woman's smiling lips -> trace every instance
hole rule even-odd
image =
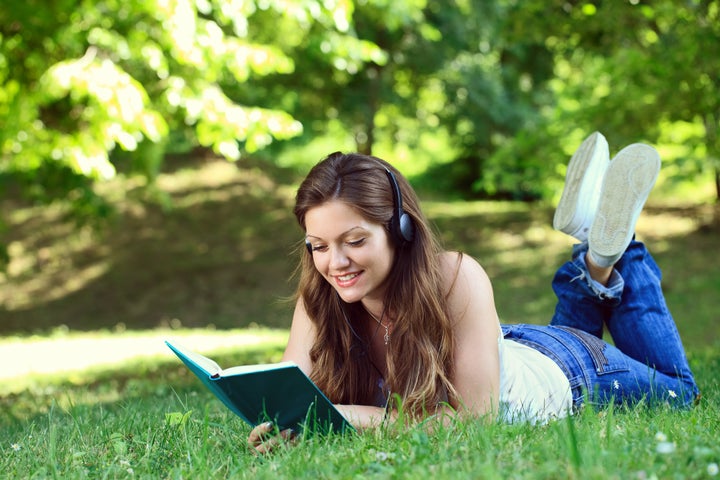
[[[342,288],[352,287],[358,280],[358,279],[362,273],[362,271],[359,272],[353,272],[340,275],[334,275],[333,277],[337,285]]]

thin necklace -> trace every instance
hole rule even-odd
[[[389,330],[390,326],[382,323],[382,319],[384,318],[385,312],[386,311],[384,308],[379,320],[368,310],[366,309],[367,313],[378,323],[378,326],[382,326],[385,330],[384,337],[383,335],[384,344],[387,346],[390,340],[390,334]]]

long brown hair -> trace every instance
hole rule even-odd
[[[443,285],[440,262],[441,249],[420,208],[417,196],[406,180],[388,163],[376,157],[335,152],[313,167],[298,189],[294,212],[301,227],[306,230],[305,217],[309,210],[331,200],[340,200],[355,209],[368,221],[384,225],[387,231],[393,214],[394,200],[385,167],[395,174],[403,200],[403,207],[414,223],[415,237],[409,245],[396,248],[394,263],[388,278],[383,308],[392,315],[393,329],[388,350],[386,387],[393,394],[399,395],[405,411],[415,416],[434,411],[438,403],[456,395],[450,381],[453,371],[454,343],[446,296],[448,288]],[[333,402],[347,404],[372,404],[377,395],[379,372],[374,368],[367,349],[369,334],[354,319],[363,318],[366,314],[360,302],[346,304],[315,268],[311,255],[304,254],[299,267],[300,277],[297,293],[316,328],[317,336],[309,355],[314,365],[311,377]]]

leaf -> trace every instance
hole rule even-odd
[[[171,426],[178,426],[184,428],[188,421],[192,413],[192,409],[184,413],[178,412],[165,413],[166,425]]]
[[[110,439],[113,449],[118,456],[125,456],[128,450],[128,446],[123,433],[115,432],[110,435]]]

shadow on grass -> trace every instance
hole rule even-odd
[[[17,273],[0,284],[0,333],[7,334],[46,332],[62,324],[71,330],[126,329],[134,330],[169,326],[235,328],[257,325],[275,328],[288,328],[292,312],[293,271],[301,250],[302,233],[291,214],[294,190],[289,181],[256,165],[235,165],[222,161],[178,170],[158,180],[158,190],[172,200],[173,208],[164,209],[162,201],[149,200],[131,186],[120,185],[114,193],[119,214],[106,228],[95,234],[75,230],[51,209],[15,221],[10,240],[20,252]],[[498,312],[503,322],[545,324],[551,319],[556,299],[549,285],[557,267],[570,257],[571,240],[551,229],[552,208],[541,203],[497,202],[428,202],[425,209],[446,247],[461,250],[479,259],[493,281]],[[719,341],[720,323],[714,299],[720,289],[720,258],[716,253],[719,231],[703,227],[708,210],[701,207],[647,207],[639,237],[647,243],[664,272],[664,286],[668,301],[687,346],[711,345]]]
[[[222,180],[185,178],[185,184],[169,186],[172,208],[165,209],[159,202],[130,198],[120,202],[117,216],[100,232],[73,231],[70,223],[57,216],[48,215],[31,217],[13,226],[11,242],[22,243],[26,266],[23,272],[6,282],[5,307],[0,312],[0,330],[6,334],[25,332],[44,332],[62,324],[73,330],[91,330],[116,327],[134,329],[170,326],[201,327],[212,324],[219,328],[239,328],[254,324],[288,327],[291,306],[282,300],[292,294],[291,277],[295,261],[292,251],[300,244],[301,232],[291,214],[291,199],[261,172],[235,169],[229,164],[223,164]],[[7,308],[8,303],[20,306]]]

